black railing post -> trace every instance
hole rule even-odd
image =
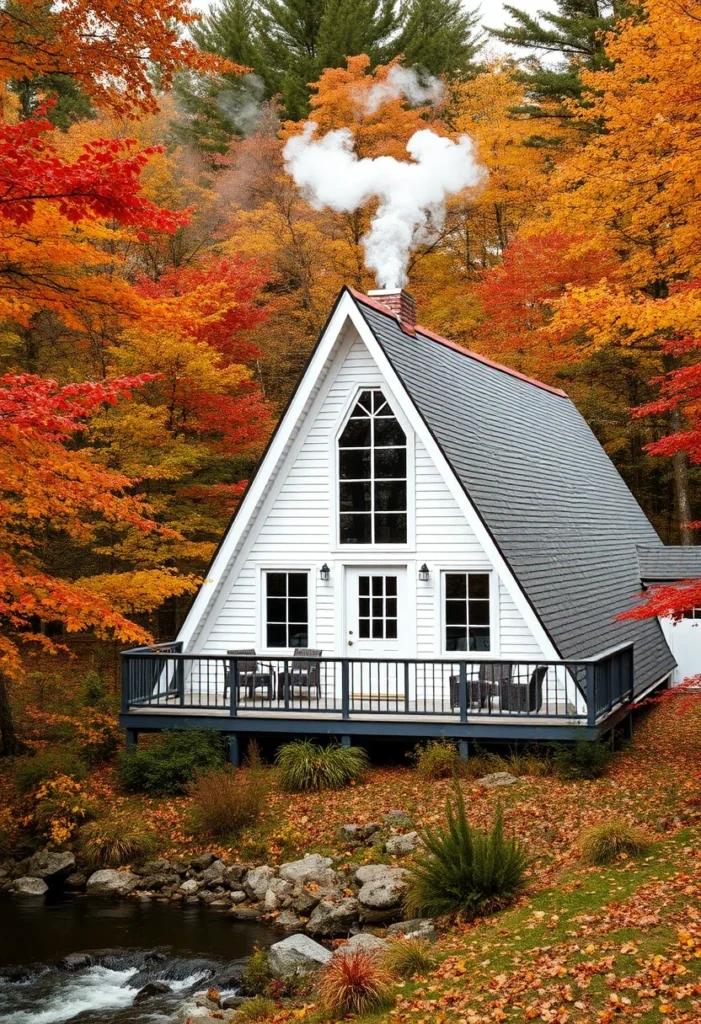
[[[229,665],[230,691],[230,717],[237,717],[237,712],[238,685],[239,679],[238,658],[229,658]]]
[[[284,706],[285,710],[289,710],[290,692],[290,685],[289,664],[287,660],[285,660],[284,665],[283,679],[284,695]]]
[[[179,700],[179,703],[181,707],[185,705],[184,664],[184,660],[176,655],[175,656],[175,676],[176,688]]]
[[[404,664],[404,692],[405,712],[409,712],[410,702],[410,692],[409,669],[409,662],[405,661]]]
[[[459,664],[459,698],[460,722],[467,722],[467,666],[464,661]]]
[[[341,678],[342,688],[341,711],[343,720],[348,720],[350,717],[350,667],[348,659],[343,659],[341,665]]]
[[[131,666],[128,657],[123,654],[121,658],[121,709],[122,713],[128,713],[130,706],[130,694],[129,690],[131,671]]]
[[[587,709],[587,721],[589,726],[594,726],[596,723],[597,712],[596,673],[596,665],[592,663],[588,663],[585,668],[586,693]]]

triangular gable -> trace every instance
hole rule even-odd
[[[186,649],[192,649],[209,623],[214,621],[226,596],[224,585],[237,552],[260,515],[263,501],[273,479],[285,469],[296,436],[329,369],[330,362],[348,326],[352,326],[368,349],[416,435],[428,451],[452,495],[546,658],[557,658],[559,653],[509,566],[413,401],[348,289],[343,289],[287,407],[208,569],[206,581],[197,594],[178,637]]]

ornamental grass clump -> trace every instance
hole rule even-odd
[[[79,847],[89,867],[93,869],[108,867],[117,867],[137,861],[145,860],[154,855],[157,847],[157,838],[155,833],[137,822],[131,822],[121,818],[96,820],[84,826],[79,833]]]
[[[276,1003],[272,999],[259,995],[249,999],[238,1008],[232,1020],[236,1024],[254,1024],[257,1022],[266,1020],[273,1016],[277,1009]]]
[[[591,865],[605,865],[620,859],[642,855],[650,848],[650,841],[643,831],[621,818],[614,818],[609,821],[603,822],[584,831],[580,838],[580,847],[584,860]]]
[[[193,781],[188,784],[187,792],[194,802],[189,816],[194,832],[205,839],[224,840],[237,838],[244,828],[256,822],[266,805],[268,788],[265,770],[261,768],[237,770],[228,765],[224,767],[198,773]]]
[[[280,747],[276,754],[276,761],[280,783],[283,789],[290,792],[300,792],[342,788],[350,783],[362,780],[370,766],[366,751],[358,747],[344,747],[333,744],[325,747],[308,740],[297,740]]]
[[[392,980],[377,955],[364,950],[357,949],[348,953],[338,954],[333,957],[321,972],[318,984],[318,999],[323,1010],[337,1019],[348,1014],[362,1015],[376,1011],[387,1005],[391,998]]]
[[[464,771],[464,765],[456,745],[445,738],[436,740],[430,740],[424,745],[418,745],[410,756],[414,762],[416,771],[420,778],[427,780],[450,778]]]
[[[409,889],[406,902],[407,914],[432,917],[458,911],[468,919],[502,908],[523,890],[528,859],[525,850],[516,838],[504,836],[502,809],[498,809],[491,829],[487,831],[472,828],[467,819],[462,795],[456,786],[456,801],[446,800],[446,826],[435,830],[427,829],[422,836],[427,851],[418,856],[410,871]]]
[[[408,979],[418,975],[424,975],[428,973],[435,967],[437,959],[430,943],[424,939],[412,939],[402,938],[392,942],[382,956],[382,966],[396,979]]]

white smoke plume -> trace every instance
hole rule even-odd
[[[289,139],[283,152],[286,168],[311,204],[318,209],[329,208],[337,212],[353,212],[375,197],[380,201],[369,231],[362,239],[366,265],[374,271],[378,284],[385,288],[403,287],[407,280],[407,270],[411,246],[431,239],[444,223],[446,198],[484,180],[487,172],[477,161],[472,140],[464,135],[456,142],[426,130],[416,131],[406,146],[412,162],[400,161],[388,156],[359,159],[353,150],[353,138],[348,128],[332,131],[318,139],[313,138],[317,124],[308,121],[302,134]]]
[[[385,80],[376,82],[363,98],[362,106],[365,113],[371,114],[376,112],[381,106],[390,101],[404,97],[413,105],[428,104],[434,105],[440,102],[444,95],[444,85],[439,79],[431,76],[422,81],[414,70],[397,65],[390,69]]]

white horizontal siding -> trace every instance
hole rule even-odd
[[[261,568],[283,568],[309,567],[315,620],[311,628],[310,644],[329,655],[340,654],[343,591],[342,566],[345,554],[333,549],[332,496],[335,486],[333,444],[344,412],[358,386],[384,386],[381,373],[362,341],[357,337],[346,344],[330,368],[330,379],[320,393],[289,457],[293,463],[283,470],[274,484],[224,587],[229,593],[199,650],[210,653],[253,646],[262,651],[260,620],[262,609],[259,581]],[[408,562],[410,576],[424,560],[432,569],[430,585],[417,587],[414,622],[409,623],[408,636],[416,636],[415,656],[429,658],[440,654],[440,570],[452,567],[490,570],[489,560],[424,446],[415,438],[414,457],[415,495],[415,551],[401,552],[389,545],[385,550],[388,560]],[[493,605],[500,621],[494,624],[502,655],[518,658],[538,657],[539,648],[505,587],[499,581],[498,598]],[[332,566],[332,583],[321,583],[318,568],[326,561]],[[348,555],[356,562],[363,557],[351,548]]]

